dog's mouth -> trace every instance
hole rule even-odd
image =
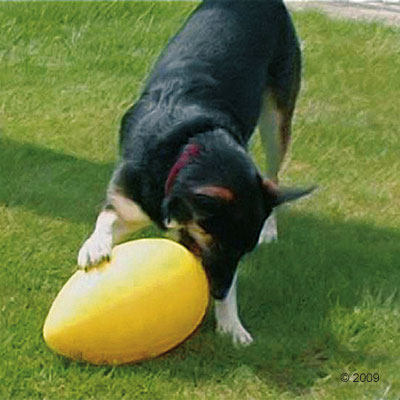
[[[172,220],[164,225],[171,230],[172,237],[183,245],[196,256],[201,257],[204,251],[209,248],[213,241],[212,236],[205,231],[199,224],[194,221],[190,221],[185,223],[179,223],[174,220]]]
[[[179,240],[182,245],[183,245],[196,256],[199,257],[201,256],[202,252],[201,246],[196,241],[189,233],[187,230],[183,228],[179,230],[179,236],[180,236]]]

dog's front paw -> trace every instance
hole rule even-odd
[[[103,235],[93,234],[82,246],[79,252],[78,257],[78,264],[79,268],[83,269],[87,269],[93,266],[97,265],[104,260],[108,260],[110,258],[112,247],[112,237],[109,235]]]
[[[251,344],[253,341],[251,334],[243,327],[239,320],[232,323],[227,324],[219,323],[217,326],[217,332],[221,334],[229,334],[232,338],[234,344],[247,345]]]

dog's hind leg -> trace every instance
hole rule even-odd
[[[262,112],[259,121],[259,130],[262,144],[267,160],[267,177],[278,184],[278,174],[282,163],[287,152],[291,136],[291,126],[294,109],[294,106],[290,108],[279,107],[279,103],[275,101],[273,94],[269,94],[265,96]],[[259,237],[259,243],[267,243],[276,240],[278,236],[277,229],[276,212],[275,209],[265,222]]]
[[[280,168],[288,149],[291,136],[291,128],[296,96],[297,96],[298,88],[289,102],[282,102],[282,96],[278,97],[272,92],[267,92],[264,98],[263,106],[258,125],[263,148],[267,161],[267,177],[278,184],[278,175]],[[259,243],[266,243],[277,240],[277,230],[276,211],[273,211],[264,224],[259,239]]]
[[[266,168],[268,178],[277,183],[278,181],[278,174],[283,157],[282,152],[282,147],[279,142],[279,129],[281,116],[277,108],[276,102],[272,93],[266,93],[263,100],[262,111],[258,122],[258,126],[262,145],[267,162],[267,170]],[[277,239],[277,224],[275,210],[273,213],[266,219],[259,237],[259,244],[271,242]]]
[[[267,160],[267,172],[268,178],[278,184],[278,175],[280,168],[288,149],[290,141],[292,121],[297,97],[300,89],[301,77],[301,52],[300,47],[293,30],[284,41],[286,50],[280,57],[278,62],[272,65],[269,73],[272,81],[272,85],[266,89],[263,100],[262,108],[258,124],[262,144]],[[274,211],[266,221],[262,229],[259,239],[259,243],[270,242],[277,239],[277,232],[276,211]]]

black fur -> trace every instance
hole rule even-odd
[[[229,288],[240,257],[255,246],[264,221],[271,212],[274,204],[262,189],[262,178],[245,149],[258,121],[263,93],[269,90],[274,94],[277,104],[287,108],[295,100],[300,80],[300,50],[291,20],[282,2],[277,0],[250,1],[228,0],[203,2],[192,15],[182,29],[171,41],[158,60],[139,100],[128,111],[122,120],[120,141],[121,160],[113,179],[113,185],[126,196],[132,199],[161,227],[165,218],[173,218],[184,224],[193,219],[213,237],[212,243],[202,251],[203,262],[211,279],[213,296],[223,298]],[[188,143],[197,143],[201,152],[178,175],[169,194],[165,197],[164,186],[170,170]],[[236,198],[231,201],[195,194],[195,188],[211,184],[229,188]],[[186,244],[190,238],[183,232],[182,241]]]

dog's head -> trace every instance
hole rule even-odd
[[[239,260],[245,253],[251,251],[256,245],[264,222],[275,207],[287,201],[294,200],[307,194],[312,190],[282,190],[269,179],[263,179],[246,152],[239,147],[225,145],[217,149],[208,143],[204,145],[188,145],[171,171],[167,184],[166,196],[163,203],[164,223],[166,227],[178,229],[180,241],[193,252],[201,257],[211,281],[212,294],[217,298],[224,298],[230,286]]]

